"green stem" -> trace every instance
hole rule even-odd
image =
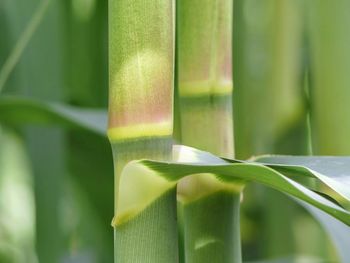
[[[138,178],[133,181],[131,175],[121,175],[121,171],[128,162],[137,159],[146,158],[160,160],[171,160],[172,140],[172,127],[174,40],[173,0],[109,0],[109,124],[108,135],[112,145],[115,167],[115,216],[113,223],[115,230],[115,262],[160,262],[178,263],[176,215],[176,193],[174,189],[166,194],[158,196],[162,183],[155,178],[147,179],[147,171],[134,171],[133,175]],[[149,198],[156,200],[146,207],[141,207]]]
[[[156,199],[153,203],[140,212],[138,211],[135,216],[129,217],[130,214],[126,213],[120,219],[117,212],[123,208],[117,206],[129,198],[123,199],[121,203],[117,201],[122,198],[119,193],[122,187],[124,192],[131,193],[139,190],[134,187],[138,182],[130,186],[123,184],[120,180],[121,172],[123,168],[129,161],[146,157],[151,159],[162,160],[170,159],[171,154],[172,141],[170,137],[164,137],[162,138],[146,138],[121,142],[112,142],[112,146],[115,163],[115,176],[116,193],[115,210],[117,213],[113,223],[115,230],[114,245],[115,253],[115,262],[136,262],[134,263],[143,262],[166,262],[173,263],[178,262],[177,246],[178,246],[176,214],[176,192],[174,188]],[[145,194],[149,193],[151,188],[157,182],[144,182]]]
[[[177,4],[177,67],[176,76],[178,96],[179,114],[178,119],[181,143],[214,153],[221,156],[234,157],[232,106],[232,58],[231,54],[233,5],[231,0],[194,0],[190,1],[180,0]],[[242,188],[235,186],[229,186],[220,182],[210,174],[185,178],[178,184],[178,195],[181,202],[183,241],[185,263],[208,262],[241,262],[241,254],[239,220],[239,194]],[[194,15],[194,10],[201,10]]]
[[[176,190],[173,189],[169,192],[168,192],[159,198],[137,216],[125,223],[115,227],[115,262],[151,263],[178,262],[177,255],[177,237],[176,218]]]
[[[239,208],[240,210],[240,194],[234,194],[222,191],[203,197],[184,206],[184,214],[186,221],[184,232],[186,237],[185,242],[185,249],[186,253],[185,262],[212,263],[212,262],[229,263],[234,263],[241,262],[240,229]]]
[[[319,155],[350,155],[350,142],[349,138],[350,130],[350,116],[349,103],[350,91],[349,87],[350,83],[350,76],[348,71],[350,67],[350,53],[349,49],[350,39],[350,32],[349,27],[350,19],[348,12],[350,5],[349,1],[337,1],[337,4],[329,1],[313,1],[308,3],[310,15],[309,20],[310,37],[309,39],[311,54],[310,64],[311,80],[310,98],[311,102],[311,120],[313,153]]]
[[[34,176],[36,215],[36,249],[40,262],[58,262],[63,249],[63,243],[64,237],[62,233],[62,228],[59,215],[59,205],[62,200],[61,195],[63,187],[64,169],[65,165],[63,156],[65,152],[65,137],[62,131],[56,128],[44,128],[32,127],[27,129],[25,133],[29,155],[32,163]],[[53,150],[49,152],[42,148],[36,146],[40,144],[47,145]],[[57,233],[52,232],[52,224],[56,225]]]
[[[247,159],[253,155],[273,153],[286,154],[305,154],[305,143],[306,139],[305,132],[300,132],[300,127],[305,130],[305,108],[303,104],[302,87],[300,83],[300,75],[301,57],[299,53],[301,46],[301,14],[298,1],[288,0],[275,0],[265,2],[257,1],[255,6],[244,0],[235,0],[234,27],[234,37],[235,41],[233,46],[235,87],[234,92],[234,109],[236,157],[240,159]],[[297,137],[297,143],[285,146],[291,140],[291,136]],[[245,13],[257,19],[246,19]],[[267,57],[261,61],[261,57]]]

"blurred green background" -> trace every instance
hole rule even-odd
[[[110,223],[113,216],[113,165],[110,147],[101,127],[101,117],[106,114],[108,91],[108,0],[0,0],[0,262],[113,262],[113,232]],[[350,15],[350,1],[344,0],[325,1],[281,0],[234,0],[233,52],[235,140],[236,156],[239,160],[266,153],[300,155],[350,155],[350,111],[348,102],[350,98]],[[306,211],[281,194],[252,184],[245,192],[241,218],[244,261],[281,258],[288,262],[336,262],[335,251],[323,229]],[[97,117],[95,130],[85,123],[74,124],[77,117],[81,123],[86,111]],[[58,116],[68,108],[76,113],[69,123]]]

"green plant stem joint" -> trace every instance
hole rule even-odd
[[[115,262],[151,263],[178,262],[177,255],[177,237],[176,218],[176,191],[174,187],[155,201],[138,215],[127,222],[115,226]]]
[[[178,257],[177,248],[178,238],[176,216],[176,193],[175,184],[169,184],[165,180],[152,177],[148,177],[148,170],[133,170],[129,173],[121,174],[127,162],[147,156],[152,159],[161,160],[166,160],[170,158],[172,143],[170,136],[156,138],[143,138],[127,140],[123,142],[111,141],[115,163],[115,183],[116,187],[115,198],[115,208],[116,214],[112,223],[114,230],[115,262],[147,262],[151,263],[156,262],[167,262],[174,263],[178,262]]]

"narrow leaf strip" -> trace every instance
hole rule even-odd
[[[2,67],[0,71],[0,92],[1,92],[7,81],[11,73],[19,61],[22,54],[29,42],[31,38],[40,24],[42,20],[45,15],[51,0],[42,0],[32,17],[23,33],[16,44]]]
[[[324,228],[332,240],[338,252],[339,258],[341,259],[340,262],[346,262],[350,257],[349,245],[350,243],[350,228],[346,225],[328,214],[316,208],[311,205],[304,203],[306,202],[299,201],[300,204],[314,216],[317,220]]]

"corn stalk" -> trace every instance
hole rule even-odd
[[[232,91],[233,87],[232,74],[232,26],[233,4],[232,0],[195,0],[191,1],[181,0],[177,2],[177,74],[176,79],[179,111],[178,113],[179,131],[181,143],[214,153],[223,156],[232,158],[234,154],[232,108]],[[183,179],[179,184],[178,191],[182,213],[182,223],[184,243],[184,262],[241,262],[239,220],[239,205],[241,186],[237,185],[232,186],[220,182],[210,174],[203,174]]]
[[[125,210],[128,202],[137,198],[144,200],[157,194],[157,190],[162,188],[162,180],[145,180],[140,188],[135,187],[136,183],[123,183],[120,178],[121,170],[129,160],[144,158],[163,160],[171,159],[172,138],[173,60],[174,46],[173,41],[174,29],[173,20],[174,6],[172,0],[138,0],[134,1],[122,0],[109,0],[109,63],[110,67],[109,82],[109,122],[108,135],[112,146],[115,165],[115,216],[113,223],[115,230],[115,262],[177,262],[176,194],[174,187],[165,194],[158,196],[156,200],[144,210],[140,211],[139,207]],[[136,171],[140,175],[138,180],[144,180],[142,174],[148,171]],[[120,199],[121,192],[128,197]]]

